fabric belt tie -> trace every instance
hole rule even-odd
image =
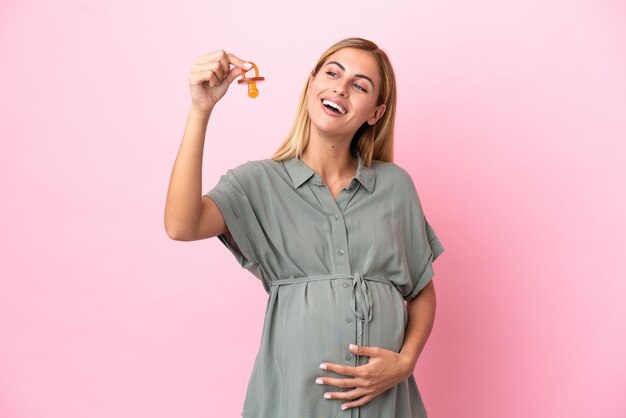
[[[365,278],[358,272],[356,272],[353,277],[351,297],[351,308],[352,310],[359,320],[363,322],[362,332],[357,336],[360,337],[359,345],[369,346],[369,324],[371,321],[373,312],[371,294]],[[358,310],[358,306],[362,306],[362,311]],[[359,303],[356,303],[357,295],[359,299]]]

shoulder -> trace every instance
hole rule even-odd
[[[238,165],[228,170],[225,177],[232,183],[242,188],[246,193],[262,195],[282,182],[282,177],[285,177],[283,163],[270,159],[259,159],[255,160],[249,160]]]
[[[250,178],[256,178],[265,174],[270,174],[278,172],[280,163],[276,162],[271,159],[259,159],[255,160],[249,160],[238,165],[228,170],[228,173],[239,179]]]
[[[414,181],[410,173],[404,168],[392,162],[383,162],[377,161],[372,164],[376,171],[376,192],[380,198],[386,201],[392,201],[394,206],[399,212],[409,216],[413,216],[417,213],[422,213],[422,204]]]
[[[385,188],[393,188],[395,193],[402,195],[408,193],[415,193],[415,184],[409,172],[402,167],[392,162],[379,161],[375,160],[370,167],[374,169],[376,173],[376,179],[377,185],[380,185]]]

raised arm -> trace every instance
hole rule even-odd
[[[214,106],[223,97],[232,81],[241,74],[241,69],[246,63],[237,57],[222,50],[206,54],[196,59],[189,78],[192,101],[188,114],[184,135],[173,167],[166,199],[164,218],[165,229],[171,239],[182,241],[189,241],[209,238],[226,232],[227,228],[223,217],[213,199],[202,196],[202,160],[207,126]],[[232,63],[235,67],[230,69]]]

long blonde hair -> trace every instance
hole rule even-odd
[[[355,37],[342,40],[332,46],[321,55],[310,75],[316,76],[323,64],[330,55],[344,48],[355,48],[370,52],[377,62],[381,79],[381,86],[376,105],[386,104],[386,108],[382,117],[371,126],[366,122],[356,131],[351,142],[350,149],[353,153],[358,150],[366,165],[370,166],[373,160],[393,162],[393,140],[397,94],[395,76],[392,66],[385,52],[374,43],[362,38]],[[271,158],[274,162],[284,160],[294,157],[300,158],[309,141],[311,121],[308,112],[306,98],[310,77],[308,77],[300,97],[296,117],[286,138]]]

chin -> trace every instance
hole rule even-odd
[[[313,122],[312,119],[311,129],[314,129],[321,134],[329,137],[336,136],[347,136],[351,133],[341,127],[333,126],[335,127],[330,127],[325,124],[318,124]],[[354,133],[354,131],[350,137],[351,139]]]

